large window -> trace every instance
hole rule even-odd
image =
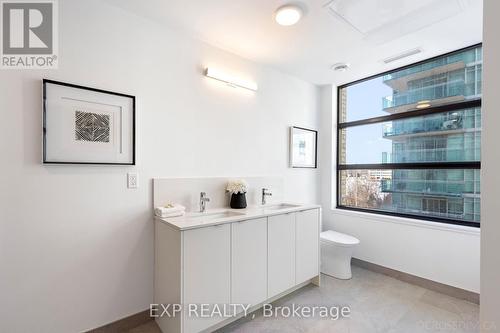
[[[337,208],[416,218],[448,223],[480,227],[480,178],[482,51],[481,44],[470,47],[409,66],[342,86],[338,88],[337,185]]]

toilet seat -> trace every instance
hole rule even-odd
[[[334,244],[338,246],[351,246],[359,244],[360,242],[358,239],[352,236],[331,230],[326,230],[328,231],[321,232],[320,237],[321,241],[326,243],[330,243]]]

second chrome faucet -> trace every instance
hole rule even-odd
[[[270,189],[264,188],[262,188],[262,205],[265,205],[267,201],[266,202],[266,197],[268,196],[272,196],[272,193],[268,190]]]
[[[200,208],[200,212],[205,212],[206,208],[206,202],[208,202],[211,200],[207,197],[206,196],[206,192],[201,192],[200,195],[200,202],[199,200]]]

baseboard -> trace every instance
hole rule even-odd
[[[84,333],[121,333],[146,323],[154,319],[150,317],[149,309],[144,311],[134,314],[97,328],[90,330]]]
[[[413,275],[375,264],[356,258],[352,258],[352,264],[362,268],[392,277],[399,280],[425,288],[431,290],[450,296],[477,304],[480,302],[480,297],[478,293],[473,292],[463,289],[451,286]]]

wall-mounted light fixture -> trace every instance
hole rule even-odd
[[[251,81],[245,80],[228,74],[220,71],[211,67],[207,67],[205,70],[205,74],[206,76],[223,82],[232,87],[238,87],[243,88],[254,91],[257,91],[258,87],[256,83]]]

